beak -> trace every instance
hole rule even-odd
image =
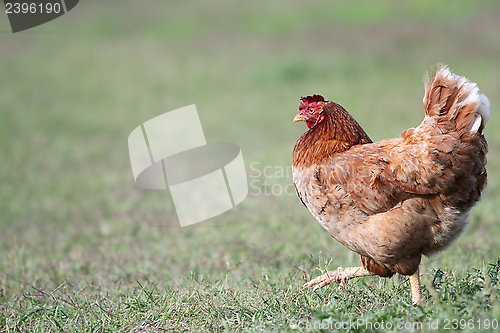
[[[295,122],[303,121],[305,120],[305,116],[304,116],[299,113],[299,114],[296,115],[293,120]]]

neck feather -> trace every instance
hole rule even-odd
[[[321,163],[334,154],[348,150],[352,146],[360,144],[371,143],[372,141],[353,117],[341,106],[332,102],[326,103],[323,111],[324,119],[302,135],[297,142],[294,148],[293,155],[293,167],[302,167],[317,163]]]

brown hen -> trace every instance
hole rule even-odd
[[[360,256],[361,267],[339,268],[306,283],[306,287],[317,285],[322,287],[333,282],[343,283],[348,278],[370,275],[390,277],[395,273],[410,276],[413,304],[422,300],[418,269],[422,255],[428,255],[443,250],[454,242],[466,227],[470,210],[479,200],[487,182],[486,161],[487,145],[483,131],[489,116],[489,102],[485,95],[480,93],[475,83],[451,73],[446,66],[437,65],[432,80],[426,79],[424,100],[425,116],[421,124],[402,133],[401,137],[373,143],[353,117],[341,106],[318,95],[303,97],[294,121],[305,121],[309,130],[298,139],[293,152],[293,179],[300,199],[325,230],[335,239]]]

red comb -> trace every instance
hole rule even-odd
[[[304,102],[310,103],[322,101],[325,101],[324,97],[318,94],[315,94],[311,96],[301,97],[301,100]]]

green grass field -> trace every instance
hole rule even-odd
[[[306,2],[154,1],[82,2],[62,18],[28,31],[12,34],[7,20],[1,20],[0,93],[0,332],[94,331],[99,332],[222,331],[258,332],[265,331],[433,331],[454,328],[465,331],[493,331],[500,318],[499,282],[500,272],[500,111],[500,5],[495,1],[394,1]],[[294,195],[278,193],[293,181],[285,169],[291,165],[291,150],[306,126],[292,122],[302,96],[318,92],[346,107],[374,141],[395,136],[422,121],[423,74],[440,61],[450,65],[451,70],[476,82],[491,101],[491,117],[487,127],[489,184],[482,201],[471,213],[471,224],[463,236],[446,252],[424,260],[420,270],[426,303],[421,307],[411,305],[408,279],[397,275],[391,279],[372,277],[349,281],[343,291],[334,286],[313,291],[300,289],[303,283],[327,269],[358,264],[357,256],[338,244],[324,231]],[[134,185],[126,138],[134,128],[155,116],[191,104],[196,104],[208,142],[232,141],[241,147],[251,185],[249,197],[234,209],[202,223],[180,228],[169,191],[145,191]]]

